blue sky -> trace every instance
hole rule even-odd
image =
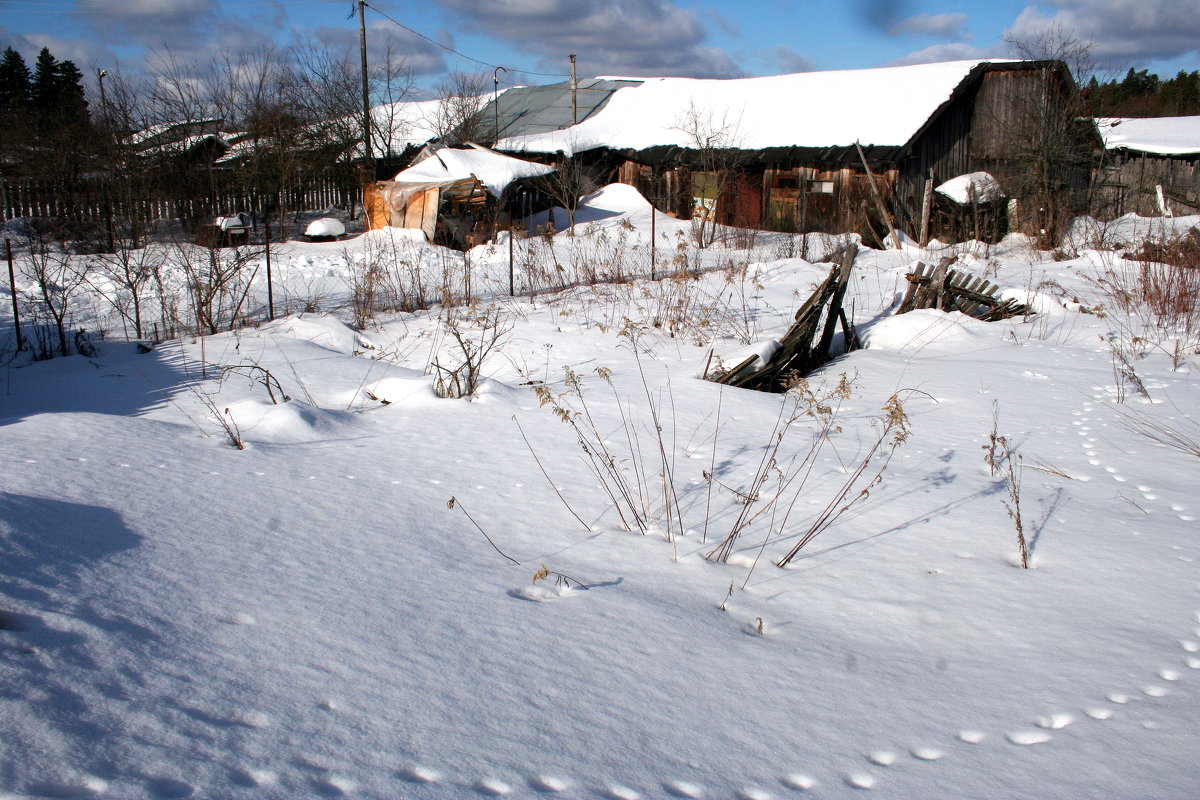
[[[678,0],[371,0],[367,13],[372,53],[389,44],[405,53],[420,87],[433,87],[446,72],[486,72],[490,83],[493,65],[508,67],[508,79],[529,83],[550,82],[568,70],[567,53],[577,53],[580,75],[677,75],[727,77],[1013,55],[1004,37],[1030,40],[1054,28],[1093,44],[1092,55],[1108,72],[1147,68],[1162,75],[1200,68],[1200,0],[803,0],[743,0],[739,3]],[[270,40],[282,45],[319,38],[341,47],[357,47],[357,25],[351,0],[0,0],[0,46],[14,46],[30,60],[43,45],[87,71],[102,67],[138,72],[155,53],[170,51],[180,58],[200,61]],[[384,14],[435,41],[485,64],[466,59],[395,25]]]

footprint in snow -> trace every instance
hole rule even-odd
[[[569,596],[576,593],[570,587],[538,584],[534,584],[512,589],[506,594],[517,599],[535,602],[552,602]]]
[[[780,779],[783,784],[789,788],[796,790],[806,791],[813,788],[816,784],[816,781],[808,775],[801,773],[792,773],[785,776]]]
[[[1160,678],[1167,681],[1176,681],[1180,678],[1180,673],[1173,669],[1165,669],[1159,669],[1157,673]]]
[[[327,776],[314,781],[314,785],[318,791],[327,796],[340,797],[353,795],[356,791],[358,787],[357,783],[351,779],[339,776]]]
[[[874,751],[868,754],[868,760],[877,765],[882,766],[891,766],[897,760],[897,756],[895,752],[884,750]]]
[[[237,785],[249,787],[274,785],[278,780],[278,775],[272,770],[248,768],[235,768],[230,774],[230,780]]]
[[[617,784],[606,787],[604,795],[612,800],[641,800],[641,796],[639,792],[629,787]]]
[[[475,784],[476,790],[480,793],[489,796],[503,796],[512,793],[512,786],[501,780],[494,778],[483,778]]]
[[[1103,708],[1089,708],[1083,712],[1093,719],[1103,721],[1110,719],[1112,717],[1113,713],[1111,709]]]
[[[680,780],[663,782],[663,787],[666,792],[673,797],[686,798],[694,800],[703,796],[703,789],[699,785]]]
[[[911,753],[914,758],[925,761],[935,761],[940,759],[944,756],[944,752],[936,748],[930,747],[917,747],[911,750]]]
[[[398,772],[399,777],[409,782],[422,784],[429,783],[434,783],[440,781],[442,776],[436,771],[430,768],[418,765],[414,765],[403,769]]]
[[[1040,731],[1019,731],[1006,734],[1006,737],[1009,742],[1016,745],[1026,746],[1044,743],[1050,741],[1052,737],[1047,733]]]
[[[88,798],[98,796],[104,792],[108,784],[102,779],[92,776],[86,776],[81,779],[70,781],[46,781],[34,783],[26,788],[29,794],[41,797],[54,798]]]
[[[195,790],[193,786],[186,782],[169,778],[151,779],[148,783],[149,790],[158,797],[167,798],[184,798],[191,797]]]
[[[1119,704],[1124,704],[1128,703],[1130,699],[1129,695],[1121,693],[1117,693],[1110,693],[1106,696],[1109,701]]]
[[[772,800],[772,795],[765,790],[755,787],[748,787],[739,790],[736,794],[738,800]]]
[[[958,733],[959,740],[971,744],[977,744],[981,742],[985,739],[986,735],[982,732],[975,730],[963,730]]]
[[[1148,696],[1157,698],[1165,696],[1168,692],[1167,688],[1155,685],[1148,685],[1142,688],[1142,692]]]
[[[564,778],[558,776],[544,775],[539,776],[535,776],[529,780],[530,785],[535,789],[541,792],[552,793],[557,793],[565,791],[571,787],[571,782]]]
[[[1074,722],[1074,718],[1071,715],[1063,713],[1057,713],[1047,716],[1041,717],[1036,720],[1036,724],[1042,728],[1054,730],[1061,730]]]
[[[847,774],[844,778],[846,784],[854,788],[865,790],[873,789],[877,783],[876,779],[870,774],[861,772]]]

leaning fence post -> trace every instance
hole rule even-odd
[[[275,320],[275,314],[273,300],[273,287],[271,257],[271,236],[269,218],[264,218],[265,265],[267,278],[268,300],[268,311],[269,321]]]

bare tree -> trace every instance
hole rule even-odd
[[[699,106],[693,98],[675,123],[674,128],[684,133],[694,166],[693,181],[693,194],[696,199],[693,211],[693,223],[697,245],[703,249],[715,242],[717,227],[717,213],[721,198],[732,184],[740,167],[740,114],[737,118],[727,109],[720,111]]]
[[[579,200],[584,196],[597,190],[599,185],[588,170],[577,158],[568,156],[560,151],[555,161],[555,172],[546,175],[541,182],[547,193],[567,212],[569,231],[574,227]]]
[[[1096,69],[1091,54],[1094,43],[1081,41],[1059,26],[1051,26],[1033,39],[1005,40],[1023,57],[1037,62],[1015,92],[1005,117],[993,120],[1002,168],[1001,182],[1009,195],[1019,199],[1021,223],[1039,239],[1040,247],[1054,247],[1072,217],[1086,208],[1098,140],[1087,114],[1086,103],[1079,89],[1079,81]]]
[[[30,257],[22,271],[23,277],[34,285],[33,296],[27,300],[33,319],[48,319],[54,326],[57,334],[59,355],[70,356],[71,350],[66,331],[66,322],[74,300],[75,294],[85,280],[86,270],[58,240],[62,237],[38,233],[29,226],[26,240]]]
[[[494,138],[492,127],[482,113],[487,101],[487,76],[480,73],[453,73],[439,83],[437,95],[438,103],[430,122],[439,144],[451,146],[471,141],[489,141]]]
[[[166,254],[161,247],[153,244],[138,248],[122,243],[110,254],[101,254],[94,262],[98,268],[98,276],[89,276],[88,281],[113,307],[126,323],[132,325],[136,338],[144,338],[143,310],[146,293],[152,281],[160,278],[160,272],[166,260]],[[98,277],[105,279],[110,286],[96,286]]]

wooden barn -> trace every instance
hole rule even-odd
[[[1103,146],[1093,125],[1079,119],[1077,88],[1063,63],[1048,61],[970,61],[724,80],[654,78],[612,87],[578,124],[505,136],[505,124],[496,149],[548,159],[573,157],[586,163],[598,179],[633,184],[660,209],[685,217],[702,216],[740,227],[807,232],[859,230],[881,239],[891,224],[915,236],[963,236],[964,231],[931,231],[932,188],[957,176],[984,170],[997,178],[1008,202],[1004,221],[1017,220],[1026,232],[1052,234],[1085,207],[1094,164]],[[521,89],[513,89],[501,100],[511,106],[519,101]]]
[[[1200,116],[1153,118],[1108,118],[1095,120],[1107,146],[1103,174],[1097,193],[1100,213],[1105,216],[1117,216],[1131,212],[1146,216],[1200,213]]]

